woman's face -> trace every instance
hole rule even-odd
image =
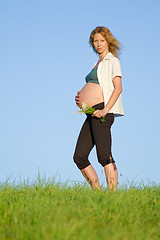
[[[94,39],[93,41],[94,47],[98,54],[106,53],[106,55],[109,51],[109,47],[107,42],[103,36],[99,33],[97,33],[94,35]]]

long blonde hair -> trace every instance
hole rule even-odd
[[[122,45],[112,34],[108,28],[101,26],[96,27],[92,32],[91,32],[89,41],[90,47],[91,45],[93,49],[97,54],[97,52],[94,47],[93,40],[94,42],[94,36],[96,33],[100,33],[104,38],[107,42],[109,46],[109,50],[114,56],[118,58],[118,56],[120,52],[120,45]]]

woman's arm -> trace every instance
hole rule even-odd
[[[106,115],[109,111],[114,105],[116,102],[122,91],[122,88],[121,77],[117,76],[115,77],[114,77],[112,81],[113,81],[114,89],[110,98],[108,102],[105,107],[101,110],[96,110],[93,115],[99,118]]]

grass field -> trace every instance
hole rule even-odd
[[[141,186],[137,187],[131,186],[128,188],[122,186],[115,192],[108,192],[107,190],[99,191],[92,191],[88,185],[84,184],[76,184],[70,185],[57,183],[53,180],[44,180],[39,177],[32,185],[26,182],[17,185],[6,182],[0,184],[0,240],[7,240],[11,239],[16,240],[23,240],[27,239],[32,240],[37,240],[41,239],[48,240],[109,240],[144,240],[156,240],[160,239],[160,186],[155,185]]]

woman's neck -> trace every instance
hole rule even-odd
[[[105,56],[110,52],[108,51],[106,51],[100,54],[99,55],[99,62],[103,60]]]

